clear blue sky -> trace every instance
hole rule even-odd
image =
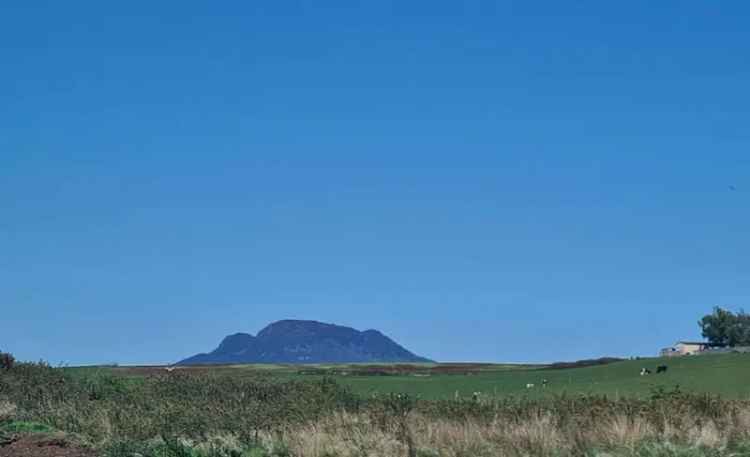
[[[750,4],[743,2],[630,1],[459,2],[345,1],[170,2],[32,1],[0,5],[0,347],[22,358],[71,363],[161,363],[213,349],[226,333],[256,331],[281,318],[304,318],[381,330],[419,354],[442,360],[547,361],[610,355],[651,354],[678,339],[700,337],[696,320],[714,305],[750,306]]]

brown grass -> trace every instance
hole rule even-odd
[[[8,401],[0,400],[0,422],[1,422],[13,419],[14,416],[17,409],[16,405]]]
[[[718,426],[714,421],[705,421],[684,429],[656,425],[645,419],[635,419],[620,415],[603,418],[593,426],[581,428],[559,426],[550,414],[514,423],[467,420],[458,421],[414,415],[409,418],[409,427],[420,455],[438,455],[442,457],[521,456],[566,456],[582,455],[596,450],[620,454],[633,452],[644,443],[674,443],[688,448],[721,450],[729,448],[733,441],[750,439],[750,411],[745,411],[728,426]],[[357,456],[408,456],[406,445],[393,438],[395,434],[380,429],[367,415],[339,413],[321,421],[290,429],[284,433],[284,440],[288,445],[292,455],[303,457]],[[273,436],[266,436],[267,441],[273,440]]]

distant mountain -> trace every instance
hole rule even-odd
[[[306,320],[281,320],[267,326],[255,336],[245,333],[237,333],[226,337],[214,351],[193,356],[179,362],[178,365],[268,363],[304,364],[309,363],[352,363],[403,362],[409,363],[430,362],[430,360],[413,354],[377,330],[360,331],[347,327]]]

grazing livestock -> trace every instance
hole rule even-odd
[[[532,383],[527,383],[526,386],[527,389],[531,389],[535,387],[536,386]]]
[[[652,371],[646,368],[642,368],[640,372],[640,376],[650,375]]]
[[[668,366],[664,365],[661,365],[657,367],[657,371],[656,372],[657,374],[662,373],[666,373],[668,369]]]
[[[548,380],[547,379],[543,379],[541,384],[542,384],[543,389],[544,388],[546,388],[548,384]]]
[[[176,367],[172,366],[167,366],[169,367],[165,367],[165,369],[166,371],[171,373]]]

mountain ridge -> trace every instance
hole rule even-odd
[[[240,332],[226,336],[215,350],[208,353],[197,354],[177,362],[177,365],[197,365],[265,363],[307,364],[320,363],[412,363],[433,362],[409,351],[381,332],[375,329],[360,331],[350,327],[310,320],[285,319],[273,322],[262,329],[255,336],[248,333]]]

